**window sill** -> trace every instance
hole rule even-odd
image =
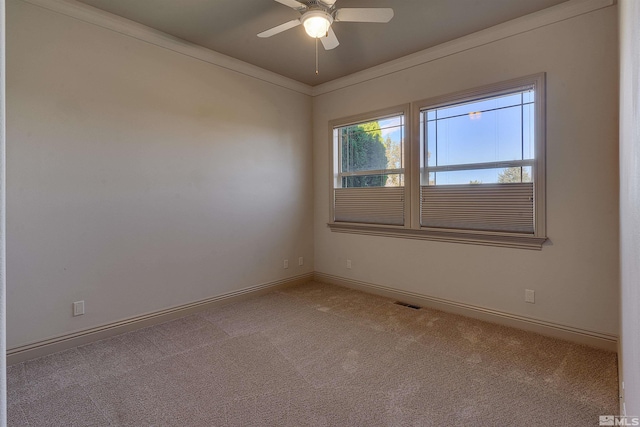
[[[543,245],[547,238],[530,235],[522,235],[510,233],[488,232],[482,232],[465,230],[410,229],[402,227],[371,225],[373,224],[341,223],[328,223],[328,227],[334,232],[390,237],[414,239],[439,241],[468,244],[493,246],[535,250],[541,250]]]

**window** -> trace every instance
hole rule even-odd
[[[545,74],[539,74],[411,104],[412,116],[407,106],[335,121],[330,124],[332,144],[332,197],[330,226],[333,231],[538,249],[546,239],[545,204]]]
[[[391,109],[392,112],[381,112],[364,121],[348,122],[332,126],[332,135],[334,151],[333,214],[333,220],[337,222],[397,225],[403,225],[405,220],[405,198],[404,194],[405,176],[404,168],[405,114],[404,110]]]
[[[451,104],[422,108],[420,114],[421,172],[421,226],[440,228],[514,232],[534,234],[533,168],[535,164],[534,146],[535,136],[535,90],[533,85],[495,95]]]

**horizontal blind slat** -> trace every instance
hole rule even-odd
[[[334,190],[334,220],[337,222],[351,222],[392,225],[404,225],[404,187],[367,187],[365,188],[340,188]]]
[[[421,225],[427,227],[464,229],[529,233],[534,233],[534,216],[533,183],[516,183],[512,184],[491,184],[448,186],[421,186]]]

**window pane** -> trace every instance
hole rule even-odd
[[[516,160],[535,160],[535,124],[534,119],[535,111],[533,90],[525,90],[509,94],[496,96],[469,102],[422,111],[421,118],[424,127],[421,128],[421,151],[423,155],[421,167],[432,168],[438,166],[470,165],[497,162],[508,162]],[[451,177],[460,175],[447,172],[446,176]],[[497,178],[495,174],[489,181],[494,183]],[[445,173],[440,171],[439,175],[442,180]],[[472,181],[485,181],[473,177]],[[423,186],[428,177],[423,176]],[[485,170],[482,175],[490,173]]]
[[[342,188],[347,188],[376,187],[393,187],[404,186],[404,174],[374,174],[370,175],[342,177]]]
[[[385,149],[382,141],[380,127],[360,125],[343,128],[341,133],[342,141],[342,172],[354,172],[366,170],[380,170],[386,168],[387,161]]]
[[[423,185],[452,185],[475,184],[510,183],[528,182],[532,182],[531,167],[510,167],[508,168],[476,169],[476,170],[450,171],[435,172],[429,174],[429,184],[423,183]]]
[[[426,152],[427,160],[427,164],[430,166],[436,166],[436,152],[437,154],[436,145],[436,121],[429,121],[427,124],[427,130],[426,134],[427,142],[427,154]]]
[[[383,143],[387,160],[386,169],[399,169],[404,167],[403,143],[404,141],[404,118],[400,116],[380,121],[381,135],[383,139]]]
[[[522,159],[521,106],[516,106],[502,109],[449,118],[437,121],[437,148],[436,165],[441,166],[447,165],[481,163],[499,161],[518,160]]]
[[[508,168],[504,168],[499,174],[498,178],[498,182],[503,183],[513,183],[528,182],[532,182],[531,171],[531,167],[510,167]]]
[[[528,104],[523,106],[523,128],[522,132],[523,140],[523,159],[534,159],[534,140],[535,142],[534,133],[535,128],[534,113],[535,113],[533,104]]]
[[[372,170],[399,169],[404,167],[404,116],[397,116],[339,128],[341,147],[341,172],[354,172]]]
[[[470,102],[462,104],[458,104],[453,106],[437,109],[437,120],[441,119],[463,115],[463,116],[476,114],[478,112],[482,112],[511,106],[520,105],[521,101],[521,93],[519,92],[515,94],[506,95],[493,98]]]
[[[423,181],[422,185],[435,185],[435,173],[432,172],[428,174],[428,182],[424,183]]]

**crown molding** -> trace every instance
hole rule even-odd
[[[27,3],[58,13],[197,59],[225,69],[307,95],[317,96],[358,84],[408,69],[448,56],[591,12],[614,5],[617,0],[572,0],[471,34],[377,66],[336,79],[313,87],[289,78],[178,38],[146,26],[74,0],[20,0]]]
[[[311,95],[312,87],[297,81],[278,74],[203,47],[146,26],[74,0],[21,0],[24,2],[45,9],[140,40],[217,66],[247,76],[307,95]]]
[[[615,4],[615,0],[571,0],[566,2],[468,35],[385,63],[359,72],[312,87],[312,96],[317,96],[365,82],[408,69],[442,58],[539,28],[607,7]]]

